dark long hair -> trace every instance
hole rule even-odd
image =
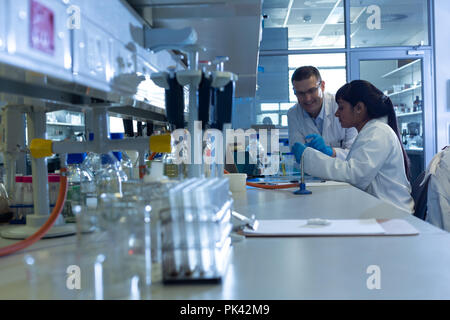
[[[374,119],[388,116],[388,124],[396,134],[400,142],[404,159],[405,171],[408,180],[410,176],[409,159],[403,146],[403,145],[398,127],[396,115],[391,99],[369,82],[364,80],[355,80],[346,84],[339,89],[336,94],[335,97],[336,102],[341,99],[347,101],[354,108],[358,102],[363,102],[367,109],[369,119]]]

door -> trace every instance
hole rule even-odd
[[[397,115],[398,125],[404,146],[410,160],[411,176],[411,182],[424,170],[435,153],[435,134],[434,113],[431,56],[429,50],[383,49],[377,50],[372,49],[369,51],[363,50],[350,53],[350,80],[361,79],[369,81],[382,91],[392,100]]]

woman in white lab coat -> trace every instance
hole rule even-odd
[[[433,157],[428,167],[426,176],[424,180],[429,179],[427,195],[427,210],[426,221],[442,229],[450,232],[450,147],[447,147]]]
[[[408,180],[409,172],[408,159],[402,144],[398,130],[396,116],[391,100],[369,82],[362,80],[355,80],[341,87],[336,94],[336,101],[339,107],[335,114],[338,118],[343,128],[356,127],[358,134],[345,160],[330,157],[325,154],[314,149],[318,147],[323,148],[323,140],[319,135],[305,145],[297,142],[292,149],[296,157],[297,162],[304,161],[304,169],[307,174],[326,179],[346,182],[411,214],[414,210],[414,202],[411,196],[411,187]]]

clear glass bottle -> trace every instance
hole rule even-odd
[[[122,194],[122,183],[128,180],[126,175],[121,168],[120,164],[116,157],[110,151],[109,153],[101,155],[101,168],[95,174],[95,179],[97,190],[98,197],[103,193],[110,193],[112,194],[117,193]]]
[[[140,298],[149,294],[148,290],[152,282],[151,239],[151,212],[152,208],[142,196],[140,181],[135,181],[124,182],[122,194],[114,193],[103,193],[100,198],[99,211],[99,225],[104,237],[97,251],[103,258],[101,265],[103,277],[103,298],[108,299]]]
[[[182,180],[187,177],[187,167],[186,163],[189,163],[189,159],[190,155],[188,152],[187,141],[187,132],[186,129],[184,135],[180,135],[177,139],[172,135],[171,142],[171,148],[172,152],[164,154],[163,158],[164,168],[164,175],[172,179]]]
[[[113,152],[114,155],[118,162],[118,164],[120,168],[119,173],[122,182],[123,181],[128,181],[130,176],[128,175],[130,174],[132,175],[133,168],[130,160],[127,157],[127,160],[124,160],[124,156],[126,156],[126,154],[122,152]]]
[[[135,171],[136,163],[133,163],[127,152],[122,152],[122,158],[120,162],[121,164],[122,171],[127,175],[128,179],[129,180],[133,180],[138,178],[138,176],[135,176]]]
[[[95,188],[93,175],[91,171],[83,166],[83,162],[86,157],[86,153],[80,153],[78,154],[69,154],[67,158],[67,171],[68,185],[67,196],[64,208],[63,209],[63,215],[67,223],[68,222],[76,222],[76,218],[75,212],[78,212],[84,216],[79,218],[87,219],[86,213],[87,207],[87,198],[91,198],[95,196]],[[75,208],[80,205],[79,209]]]
[[[133,175],[134,170],[133,168],[134,166],[132,161],[126,152],[120,151],[114,151],[113,153],[116,157],[117,159],[120,163],[121,168],[123,172],[127,177],[127,179],[126,180],[122,177],[123,181],[135,179],[134,178],[134,173]],[[124,134],[122,133],[110,133],[110,139],[113,140],[123,140],[124,138]]]
[[[81,188],[83,193],[83,204],[76,210],[75,214],[82,213],[83,215],[82,223],[80,225],[81,230],[95,230],[98,226],[98,218],[97,211],[101,195],[104,193],[117,193],[122,194],[122,182],[127,181],[127,176],[122,170],[119,162],[112,152],[104,154],[88,153],[88,154],[83,162],[82,167],[89,171],[92,174],[94,183],[89,183],[81,184]]]

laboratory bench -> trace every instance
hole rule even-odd
[[[349,185],[331,185],[327,183],[316,183],[308,188],[312,191],[312,195],[295,195],[291,193],[296,189],[265,190],[248,187],[245,193],[233,195],[235,211],[248,216],[255,215],[257,219],[303,219],[312,218],[345,219],[384,218],[406,220],[420,232],[416,236],[362,236],[260,237],[235,238],[227,271],[220,284],[191,284],[165,285],[156,281],[141,291],[135,289],[127,298],[148,299],[185,299],[190,300],[231,299],[270,300],[285,299],[289,300],[306,299],[450,299],[450,274],[447,269],[450,264],[450,235],[443,231]],[[98,296],[107,299],[111,296],[105,290],[104,295],[96,296],[91,292],[67,289],[65,281],[65,266],[75,262],[76,250],[76,236],[42,240],[28,248],[10,256],[0,258],[0,299],[93,299]],[[379,289],[369,289],[367,283],[371,274],[368,268],[375,265],[379,268]],[[5,246],[13,241],[1,239],[0,245]],[[25,262],[30,258],[36,260],[33,267]],[[91,272],[84,270],[81,277]]]

